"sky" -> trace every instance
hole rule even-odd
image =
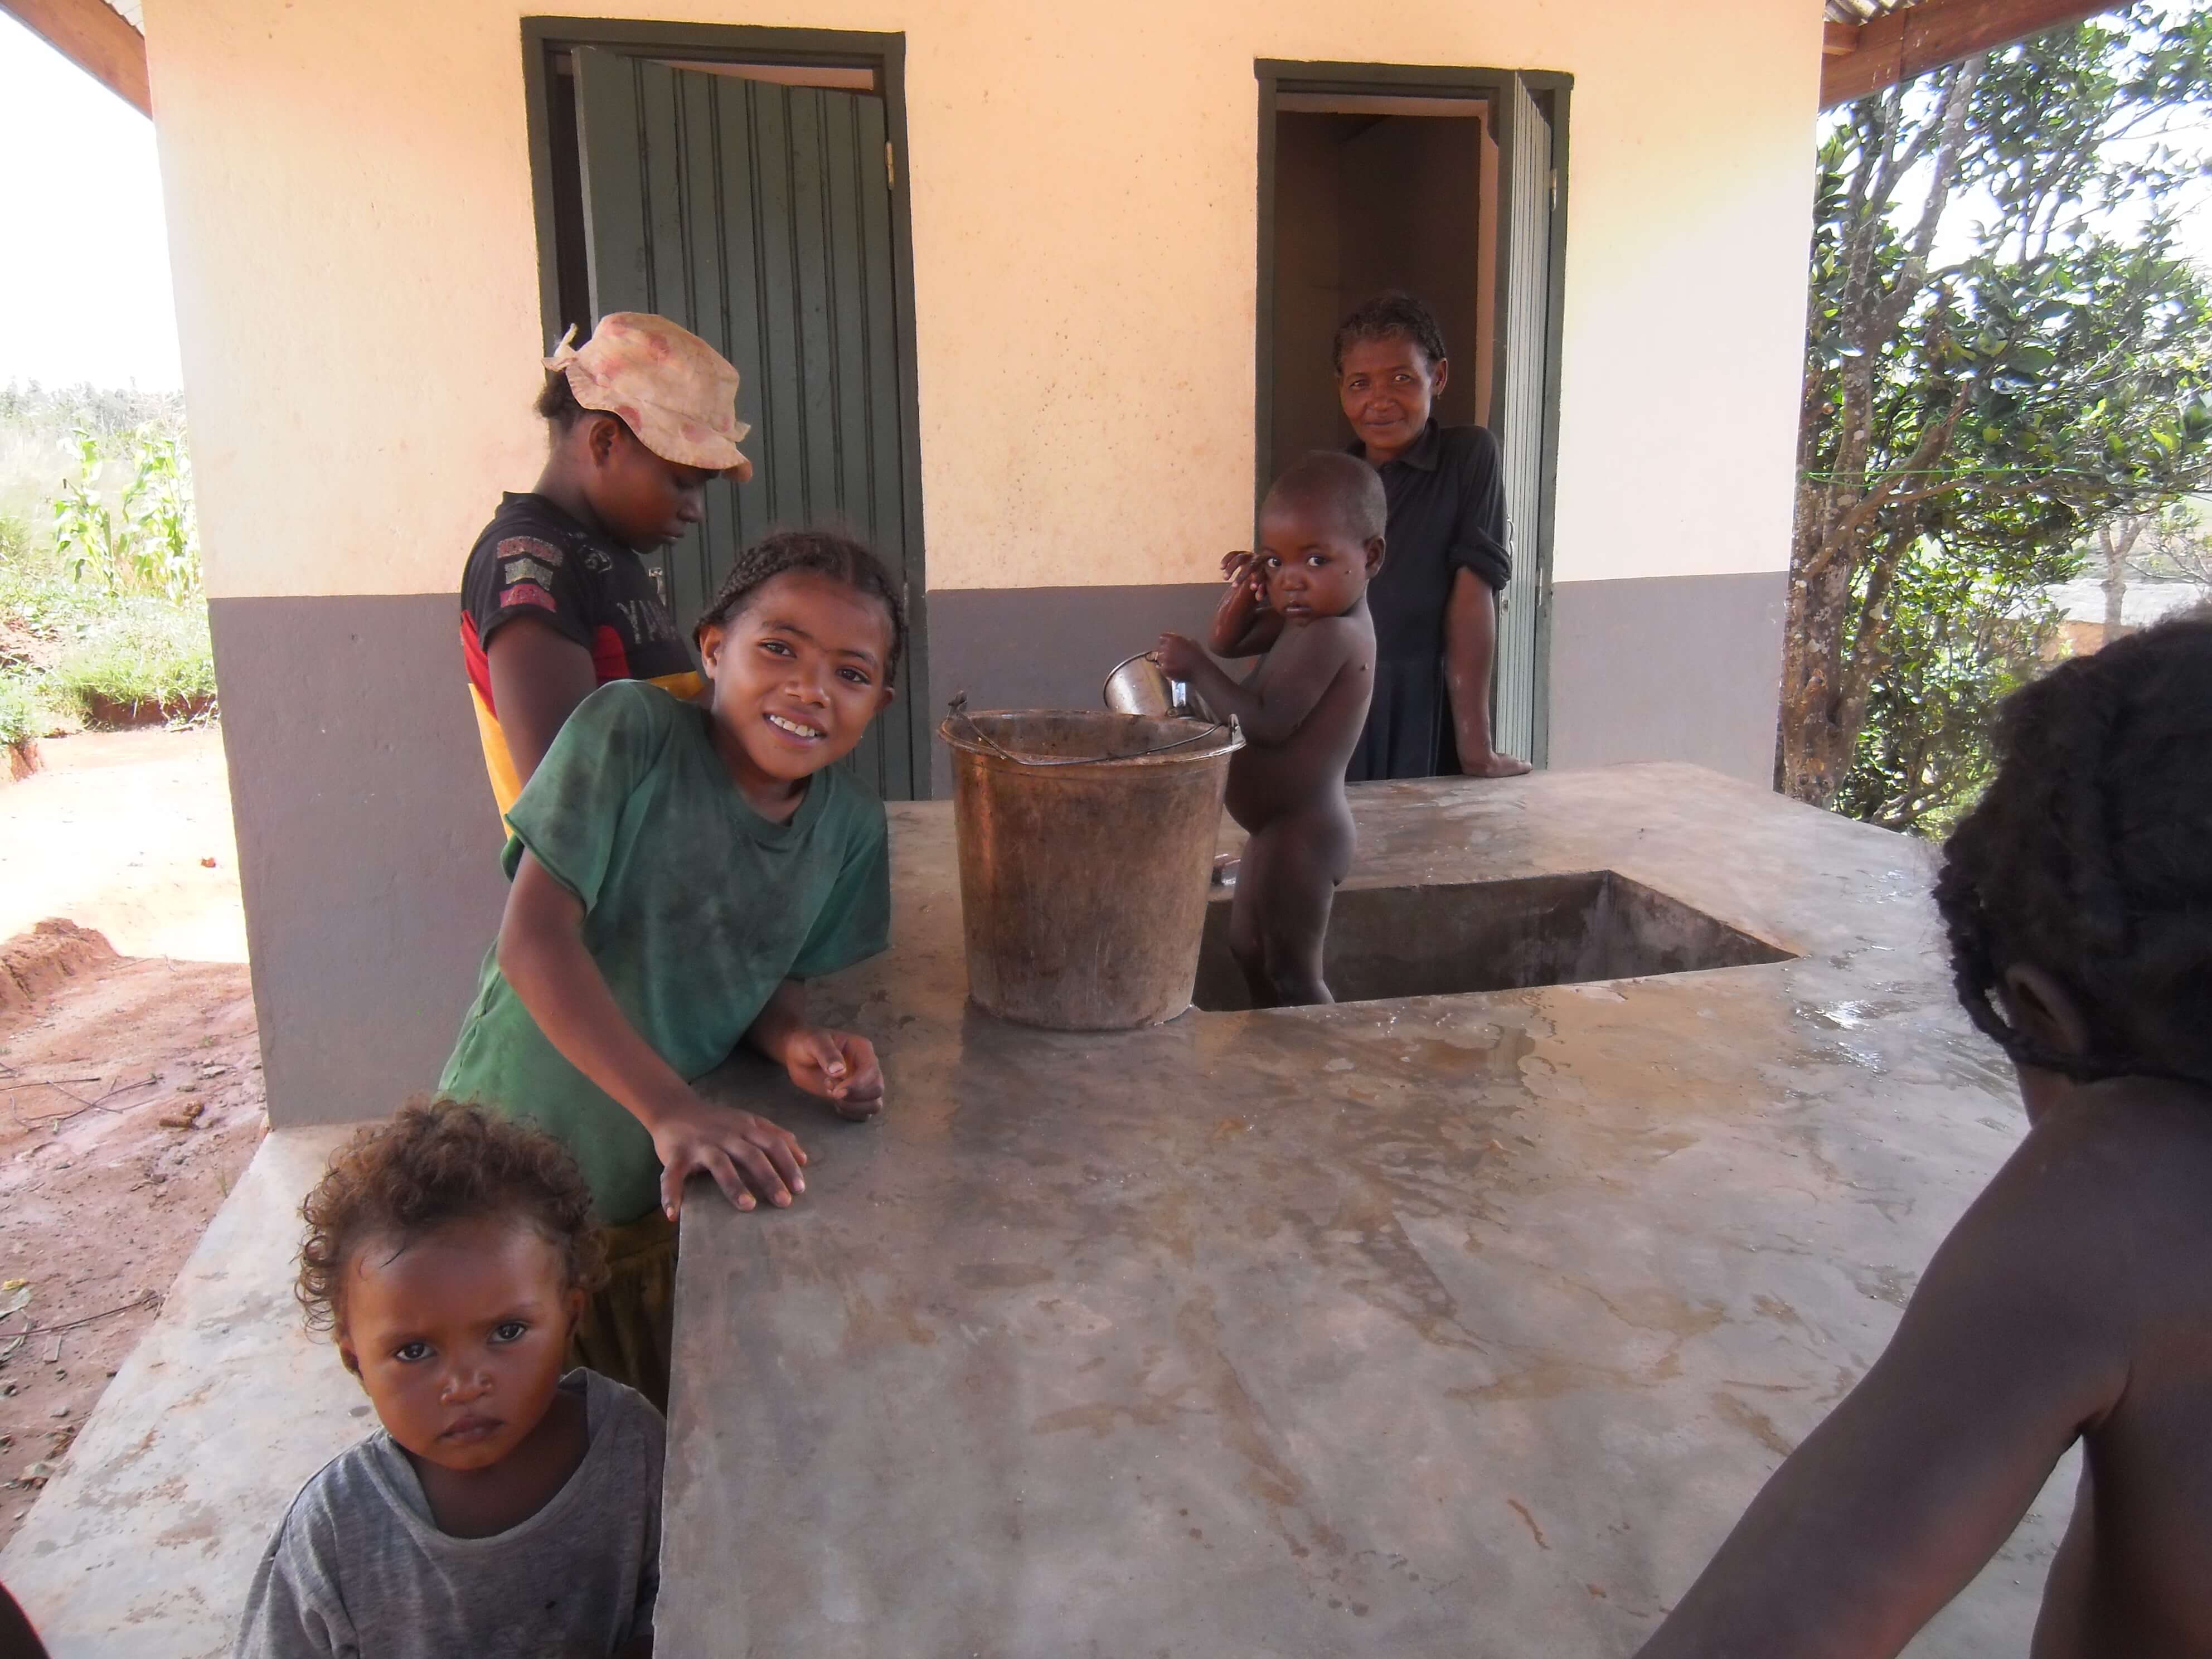
[[[0,264],[0,386],[13,380],[173,391],[182,385],[152,124],[0,9],[0,221],[12,227]]]
[[[171,391],[182,384],[152,125],[0,9],[0,221],[22,228],[0,264],[0,386],[13,380]],[[2212,199],[2185,222],[2185,250],[2212,269]],[[2212,130],[2206,130],[2203,147],[2212,151]]]

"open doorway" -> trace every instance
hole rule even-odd
[[[1454,371],[1438,419],[1487,426],[1501,441],[1514,569],[1501,600],[1493,702],[1497,745],[1543,765],[1547,740],[1550,550],[1563,234],[1567,76],[1534,73],[1376,65],[1261,62],[1261,100],[1256,446],[1259,490],[1297,454],[1349,441],[1331,374],[1331,339],[1342,318],[1366,299],[1394,288],[1419,295],[1438,316]]]
[[[927,589],[921,538],[908,202],[902,173],[902,40],[897,35],[526,19],[544,315],[548,339],[615,311],[654,311],[698,333],[738,368],[755,477],[743,487],[709,491],[702,524],[647,562],[686,634],[744,548],[773,530],[811,525],[848,529],[870,544],[903,587],[911,638],[898,704],[874,723],[847,763],[889,800],[927,795]]]
[[[1285,93],[1277,100],[1275,187],[1276,284],[1273,345],[1279,374],[1270,434],[1270,475],[1308,449],[1340,447],[1346,440],[1345,422],[1327,373],[1332,337],[1340,319],[1369,296],[1394,289],[1418,295],[1435,311],[1453,354],[1454,380],[1446,414],[1463,422],[1487,422],[1493,324],[1498,146],[1486,99],[1385,98]]]

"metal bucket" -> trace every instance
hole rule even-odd
[[[1243,742],[1236,728],[1194,720],[1082,711],[966,712],[957,707],[939,728],[954,758],[956,823],[970,996],[987,1012],[1018,1023],[1064,1030],[1122,1030],[1172,1019],[1188,1008],[1194,982],[1230,757]]]
[[[1105,681],[1102,697],[1107,708],[1120,714],[1162,717],[1177,716],[1212,721],[1212,714],[1188,683],[1169,677],[1154,653],[1146,651],[1130,657],[1117,664]]]

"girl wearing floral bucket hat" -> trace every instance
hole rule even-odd
[[[587,342],[576,348],[573,327],[546,361],[547,380],[536,408],[550,426],[550,454],[532,491],[508,494],[472,546],[461,582],[459,628],[465,665],[494,795],[503,817],[574,709],[597,685],[621,678],[645,679],[687,698],[703,689],[690,650],[641,556],[669,544],[702,519],[705,489],[718,476],[744,482],[752,467],[736,446],[750,428],[736,416],[738,372],[704,341],[662,316],[617,312],[603,318]]]

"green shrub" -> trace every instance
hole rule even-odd
[[[213,697],[214,682],[179,397],[0,384],[0,677],[6,678],[8,719],[37,734],[63,723],[175,719],[204,708]]]
[[[108,718],[106,705],[137,711],[137,718],[148,719],[155,709],[166,718],[176,719],[203,711],[215,695],[214,665],[204,607],[172,606],[155,599],[122,600],[107,617],[87,628],[77,641],[65,648],[46,681],[49,696],[89,721]]]
[[[28,676],[15,674],[0,674],[0,745],[16,744],[44,734],[49,724],[33,692],[33,684]],[[0,767],[0,781],[4,781],[4,769]]]
[[[97,580],[112,598],[155,592],[174,605],[183,605],[201,591],[200,562],[188,461],[176,435],[151,426],[106,438],[81,427],[73,434],[77,451],[77,478],[64,483],[52,502],[54,545],[58,553],[68,556],[72,575],[80,582]],[[102,486],[102,478],[118,465],[131,471],[118,489]]]

